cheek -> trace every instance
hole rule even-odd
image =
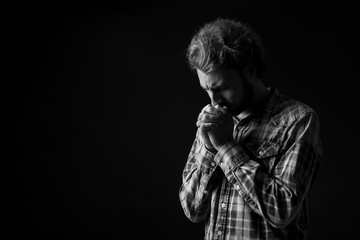
[[[228,102],[232,103],[236,102],[238,97],[239,97],[239,93],[238,95],[235,91],[231,90],[227,90],[223,92],[223,96],[225,100],[226,99]]]

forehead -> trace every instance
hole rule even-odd
[[[199,78],[200,84],[202,88],[207,89],[215,88],[233,81],[236,81],[240,79],[240,77],[237,71],[235,70],[227,69],[225,68],[221,68],[217,70],[209,73],[205,73],[198,69],[197,68],[197,73]]]

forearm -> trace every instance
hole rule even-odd
[[[203,146],[199,146],[200,148],[196,153],[190,154],[186,165],[183,174],[183,183],[180,189],[179,194],[181,204],[183,208],[185,214],[191,221],[198,222],[206,219],[210,210],[210,203],[211,193],[217,186],[218,181],[219,173],[216,169],[216,165],[214,161],[214,154],[210,152]]]
[[[291,148],[281,158],[277,167],[280,170],[272,172],[266,171],[261,161],[275,161],[276,156],[268,155],[262,153],[264,158],[260,159],[244,150],[245,149],[235,142],[231,142],[221,148],[215,158],[216,163],[220,166],[229,182],[233,184],[234,188],[256,213],[261,215],[273,226],[279,228],[283,227],[290,223],[296,215],[298,210],[302,203],[302,201],[306,194],[310,184],[308,180],[312,178],[313,170],[316,163],[316,156],[304,155],[298,154],[295,160],[293,157]],[[299,164],[295,169],[286,167],[288,162],[302,161],[305,159],[310,163],[304,167]]]

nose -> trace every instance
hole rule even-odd
[[[223,98],[222,98],[221,94],[211,91],[209,91],[209,96],[211,101],[211,105],[214,106],[219,105],[221,106],[223,102]]]

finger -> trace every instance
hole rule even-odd
[[[211,104],[207,104],[206,107],[205,105],[201,111],[201,113],[207,112],[211,111],[212,105]]]
[[[202,114],[198,120],[200,121],[207,122],[213,122],[220,123],[224,120],[223,116],[219,115],[213,115],[206,113],[204,114]]]
[[[196,125],[198,128],[205,124],[208,125],[213,125],[217,127],[221,125],[221,123],[217,122],[206,122],[199,120],[196,122]]]
[[[224,107],[219,105],[215,105],[213,108],[212,106],[205,109],[210,113],[214,115],[220,115],[225,119],[229,118],[230,116],[231,118],[231,115],[228,109],[228,107],[224,106]]]
[[[210,112],[205,112],[204,114],[216,116],[220,121],[224,121],[228,120],[230,116],[225,109],[224,110],[221,106],[217,105],[216,106],[210,109],[209,108]]]
[[[212,123],[201,123],[199,126],[200,130],[203,131],[207,131],[216,129],[220,126],[218,124]]]
[[[206,114],[211,115],[215,115],[215,116],[217,115],[215,111],[213,110],[214,108],[210,105],[209,104],[205,106],[200,113],[199,116],[202,115]]]
[[[213,106],[210,104],[209,104],[204,108],[204,112],[206,112],[210,114],[217,115],[220,113],[217,108]]]
[[[201,111],[198,116],[198,121],[200,118],[201,120],[204,114],[209,114],[211,113],[207,110],[212,106],[209,104],[207,104]]]
[[[217,105],[216,104],[215,109],[219,110],[222,114],[226,114],[226,112],[224,108],[225,107],[219,106],[221,105]]]
[[[216,105],[215,108],[220,111],[224,118],[224,119],[228,119],[233,117],[232,116],[227,106],[221,107],[223,106]]]
[[[210,122],[221,122],[225,120],[225,117],[221,115],[214,115],[207,112],[206,112],[199,114],[199,115],[197,120],[199,121]]]
[[[198,120],[213,122],[216,121],[225,121],[232,117],[231,116],[228,111],[229,110],[225,109],[219,105],[216,105],[214,108],[212,105],[208,104],[202,110],[198,116]]]
[[[203,125],[212,125],[217,127],[221,125],[221,124],[222,123],[218,122],[213,121],[215,122],[205,122],[201,120],[199,120],[196,122],[196,126],[199,127]]]

